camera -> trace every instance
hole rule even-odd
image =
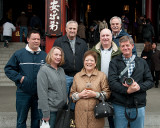
[[[125,77],[124,75],[123,82],[124,84],[126,82],[127,85],[131,85],[133,82],[134,81],[133,78],[129,77]]]

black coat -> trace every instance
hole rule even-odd
[[[154,37],[154,30],[152,25],[151,24],[147,24],[143,26],[142,33],[143,38],[144,42],[147,41],[152,42],[152,37]]]
[[[56,39],[53,46],[58,46],[62,48],[64,52],[64,54],[65,64],[62,66],[64,70],[66,75],[73,76],[83,68],[83,58],[84,54],[88,49],[86,42],[78,37],[76,37],[75,46],[75,55],[72,50],[68,39],[66,35],[61,37],[57,39]]]
[[[141,58],[145,57],[144,56],[148,57],[144,60],[146,60],[149,67],[151,70],[151,58],[153,53],[152,50],[151,50],[147,52],[143,50],[141,54]]]
[[[122,105],[123,106],[127,105],[127,107],[135,107],[134,100],[135,99],[137,99],[138,103],[138,107],[144,107],[146,104],[146,91],[151,88],[152,88],[153,84],[153,81],[151,73],[149,69],[148,65],[144,59],[137,57],[135,59],[135,67],[131,76],[139,85],[140,86],[140,90],[131,94],[128,94],[127,91],[128,88],[123,86],[122,83],[123,78],[124,76],[128,76],[128,72],[125,73],[121,78],[120,80],[119,76],[120,74],[126,66],[126,65],[122,58],[122,54],[118,56],[117,56],[111,60],[109,67],[109,71],[108,78],[109,84],[111,91],[111,101],[116,104]]]
[[[156,51],[152,54],[151,61],[151,67],[152,71],[160,71],[160,51],[156,49]]]

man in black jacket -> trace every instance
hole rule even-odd
[[[83,67],[83,56],[84,54],[88,49],[87,45],[85,41],[78,37],[77,38],[78,23],[75,21],[71,21],[73,20],[66,22],[66,35],[63,36],[55,40],[53,47],[54,46],[58,46],[62,48],[64,52],[65,64],[62,66],[65,72],[66,76],[67,84],[67,88],[68,94],[70,93],[70,89],[73,82],[73,78],[76,73],[80,71]]]
[[[130,128],[144,128],[145,107],[146,105],[146,91],[151,88],[152,88],[153,84],[153,81],[151,73],[149,68],[145,60],[141,59],[143,58],[135,57],[136,56],[132,54],[132,49],[134,48],[134,44],[132,38],[128,36],[124,36],[119,39],[120,44],[120,47],[122,54],[119,55],[112,59],[109,66],[109,72],[108,77],[110,88],[112,93],[111,98],[112,103],[114,107],[115,115],[114,120],[115,128],[122,128],[127,127],[128,122],[130,122]]]

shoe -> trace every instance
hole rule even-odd
[[[155,88],[158,88],[158,84],[155,84]]]
[[[6,45],[8,48],[9,45],[8,40],[6,40]]]
[[[8,42],[6,39],[4,42],[4,48],[8,48],[9,43]]]

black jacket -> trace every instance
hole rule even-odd
[[[127,107],[135,107],[134,99],[135,101],[135,98],[138,102],[138,107],[144,107],[146,104],[146,91],[151,88],[152,88],[153,84],[153,81],[151,73],[149,69],[148,65],[144,59],[137,57],[135,59],[135,67],[131,76],[139,85],[140,86],[140,90],[134,93],[130,94],[127,93],[127,89],[129,88],[123,86],[122,83],[124,76],[128,76],[128,70],[121,78],[120,80],[119,76],[120,74],[126,66],[126,65],[122,58],[122,53],[111,60],[109,67],[109,71],[108,78],[109,84],[111,91],[111,101],[116,104],[122,105],[123,106],[127,105]]]
[[[58,46],[62,48],[64,52],[65,64],[62,66],[64,70],[66,75],[73,76],[78,72],[81,71],[81,70],[83,66],[83,56],[84,54],[88,49],[86,42],[78,37],[76,37],[75,48],[75,54],[73,53],[68,39],[66,35],[61,37],[57,39],[56,39],[53,46]]]

